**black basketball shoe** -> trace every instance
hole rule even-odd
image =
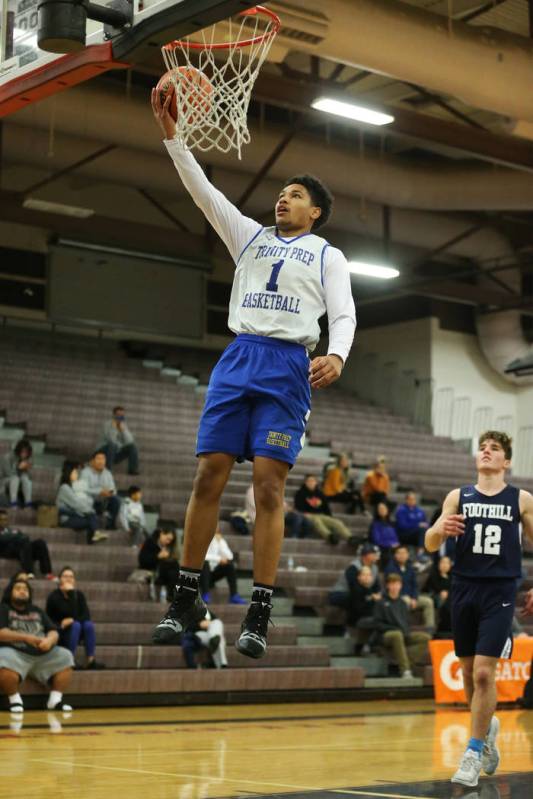
[[[270,612],[273,606],[267,602],[257,602],[253,601],[250,605],[246,616],[241,627],[241,633],[235,644],[236,649],[242,654],[249,657],[257,659],[263,657],[266,651],[267,643],[268,624],[270,620]]]
[[[152,640],[154,644],[175,644],[179,642],[181,633],[188,628],[205,617],[207,610],[206,606],[199,594],[188,589],[180,588],[175,593],[175,597],[165,615],[153,631]]]

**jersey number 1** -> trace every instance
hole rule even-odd
[[[284,260],[280,260],[272,265],[272,270],[270,278],[266,285],[266,291],[274,292],[278,292],[278,287],[277,280],[281,269],[284,263]]]
[[[473,547],[473,552],[477,554],[500,555],[500,544],[502,535],[502,531],[500,525],[490,524],[485,529],[483,524],[479,523],[474,526],[474,531],[475,537]]]

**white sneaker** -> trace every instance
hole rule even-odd
[[[459,784],[470,787],[477,787],[482,764],[480,755],[468,748],[462,758],[458,769],[451,780],[452,783]]]
[[[411,679],[413,678],[413,674],[411,670],[405,670],[402,675],[403,678],[406,679]]]
[[[93,536],[92,541],[95,542],[103,541],[108,539],[109,538],[108,534],[103,532],[99,530],[96,530]]]
[[[499,732],[500,724],[498,718],[493,716],[490,723],[489,730],[485,739],[482,754],[482,767],[484,772],[488,775],[493,775],[498,767],[500,760],[500,754],[497,746],[496,745],[496,739]]]

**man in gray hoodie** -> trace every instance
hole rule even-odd
[[[107,518],[107,529],[116,529],[117,516],[120,509],[120,500],[117,495],[115,482],[111,473],[106,467],[106,456],[100,451],[93,454],[89,462],[80,473],[80,480],[84,483],[87,493],[93,498],[95,513],[99,514],[105,514]]]
[[[128,459],[128,474],[133,475],[139,475],[138,451],[134,438],[126,423],[125,410],[122,406],[116,406],[113,410],[113,414],[111,419],[105,423],[104,430],[103,441],[99,448],[100,451],[105,454],[108,469],[112,469],[115,463]]]

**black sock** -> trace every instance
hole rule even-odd
[[[272,586],[256,582],[254,582],[253,587],[252,602],[257,602],[270,604],[271,603],[274,587]]]
[[[177,588],[195,593],[198,593],[199,587],[199,579],[201,572],[201,570],[190,568],[180,568],[178,583]]]

